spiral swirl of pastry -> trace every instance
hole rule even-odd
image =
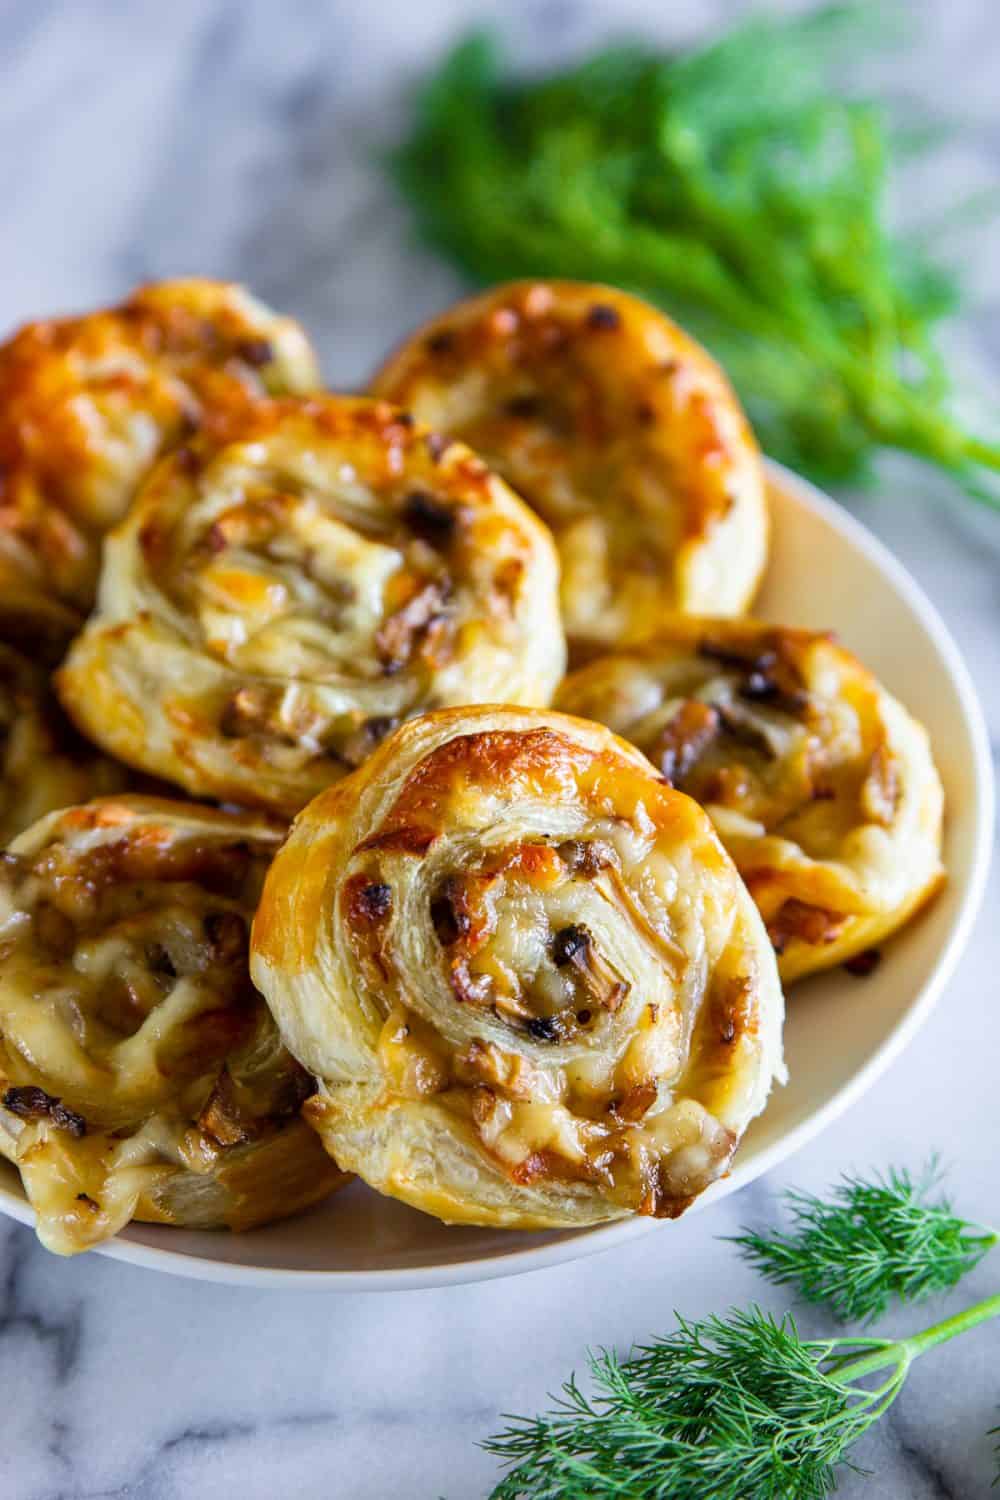
[[[755,441],[726,378],[705,351],[656,310],[634,297],[600,285],[543,280],[502,286],[452,308],[413,335],[389,360],[374,381],[374,391],[472,446],[536,509],[556,534],[562,569],[562,610],[570,645],[585,650],[643,638],[672,610],[737,615],[751,600],[766,558],[767,526],[763,478]]]
[[[471,701],[548,703],[564,668],[565,650],[558,613],[556,556],[549,535],[528,509],[460,443],[443,443],[385,402],[331,397],[263,403],[236,416],[220,438],[202,438],[164,461],[146,484],[125,521],[108,539],[98,607],[58,678],[63,702],[85,733],[127,762],[178,782],[193,792],[291,813],[360,762],[399,721],[429,708]]]
[[[861,664],[829,635],[748,622],[678,621],[651,643],[591,663],[565,680],[558,699],[564,711],[596,717],[639,746],[667,779],[704,805],[764,916],[785,982],[862,954],[899,927],[941,883],[942,789],[925,731]]]
[[[19,837],[0,859],[0,1149],[19,1168],[43,1244],[60,1254],[81,1251],[113,1235],[132,1218],[197,1227],[245,1228],[287,1215],[326,1196],[343,1178],[299,1113],[313,1084],[282,1046],[266,1006],[251,984],[247,962],[248,929],[266,866],[280,839],[280,830],[257,819],[152,798],[101,799],[49,815]]]
[[[122,791],[130,778],[128,770],[84,743],[64,714],[51,688],[49,670],[60,659],[70,638],[81,622],[74,612],[36,591],[17,566],[9,563],[0,550],[0,849],[43,814],[106,792]]]
[[[448,1221],[524,1228],[583,1225],[639,1213],[674,1217],[727,1168],[739,1140],[780,1069],[783,1003],[772,950],[757,912],[701,808],[664,784],[641,755],[598,725],[545,711],[481,707],[438,712],[401,727],[352,777],[323,793],[300,815],[267,877],[252,936],[252,970],[290,1049],[320,1081],[304,1112],[335,1157],[378,1189]]]
[[[308,341],[295,321],[277,316],[236,285],[193,279],[164,282],[141,288],[116,308],[76,317],[28,323],[0,347],[0,548],[38,588],[86,611],[93,601],[103,533],[121,518],[138,485],[159,455],[198,427],[211,424],[215,411],[264,395],[307,392],[319,384],[318,368]]]

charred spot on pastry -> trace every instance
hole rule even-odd
[[[586,318],[586,325],[590,330],[615,331],[621,327],[622,317],[618,310],[609,304],[595,303],[589,308]]]
[[[425,345],[428,353],[435,356],[439,356],[453,351],[456,343],[456,335],[452,330],[442,329],[436,331],[428,336]]]
[[[538,1016],[529,1018],[526,1024],[526,1029],[533,1039],[548,1042],[554,1042],[560,1040],[562,1029],[556,1016]]]
[[[530,420],[537,419],[542,415],[543,405],[540,395],[532,393],[522,393],[509,398],[503,403],[503,410],[506,415],[517,419]]]
[[[453,538],[457,523],[457,515],[453,508],[424,491],[416,490],[406,496],[402,508],[402,518],[412,533],[433,547],[442,548],[447,546]]]
[[[882,952],[876,948],[869,948],[846,960],[843,966],[848,973],[855,977],[867,977],[875,971],[882,961]]]
[[[363,918],[369,921],[380,921],[388,915],[392,906],[392,891],[389,884],[382,882],[373,882],[363,886],[358,892],[356,899],[357,910]]]
[[[272,362],[274,358],[274,352],[272,344],[264,338],[252,338],[240,341],[236,347],[237,354],[244,362],[254,367],[261,367]]]
[[[11,1113],[24,1120],[37,1120],[48,1119],[53,1125],[77,1138],[83,1138],[87,1132],[86,1120],[81,1115],[64,1105],[60,1099],[49,1094],[38,1086],[28,1085],[8,1088],[2,1098],[3,1107]]]

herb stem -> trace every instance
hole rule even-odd
[[[940,1344],[948,1341],[982,1323],[1000,1316],[1000,1295],[995,1295],[906,1339],[865,1341],[879,1345],[865,1355],[838,1366],[832,1375],[840,1384],[852,1384],[864,1376],[892,1365],[906,1370],[913,1360]],[[859,1341],[846,1339],[845,1344],[856,1348]]]

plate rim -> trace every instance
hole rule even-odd
[[[808,480],[772,460],[764,460],[767,476],[837,531],[885,575],[931,637],[955,689],[972,747],[974,843],[960,904],[932,970],[909,1007],[865,1063],[818,1109],[744,1165],[738,1162],[732,1172],[696,1200],[689,1213],[700,1212],[747,1185],[802,1149],[866,1093],[893,1063],[925,1023],[958,965],[985,895],[993,847],[996,793],[989,736],[979,695],[958,646],[934,603],[900,560],[864,523]],[[601,1254],[660,1228],[654,1219],[636,1218],[569,1232],[561,1238],[476,1259],[408,1268],[396,1267],[355,1271],[244,1265],[116,1238],[94,1248],[94,1253],[146,1269],[204,1282],[285,1290],[343,1292],[382,1292],[427,1289],[503,1278]],[[0,1184],[0,1213],[31,1227],[35,1216],[24,1196]]]

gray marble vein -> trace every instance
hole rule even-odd
[[[675,1307],[695,1315],[758,1297],[778,1312],[785,1309],[717,1238],[766,1219],[783,1184],[820,1188],[844,1166],[920,1161],[933,1144],[949,1164],[955,1195],[970,1214],[996,1220],[998,1212],[997,972],[1000,967],[1000,877],[993,875],[985,914],[943,1004],[880,1086],[785,1168],[713,1210],[618,1252],[509,1282],[372,1298],[255,1291],[173,1280],[92,1256],[67,1264],[45,1254],[24,1228],[0,1224],[0,1497],[5,1500],[274,1500],[274,1496],[474,1500],[487,1492],[496,1466],[476,1445],[504,1412],[537,1410],[593,1342],[622,1347],[670,1324]],[[0,0],[0,326],[113,298],[141,278],[192,272],[239,278],[310,326],[332,384],[357,384],[394,339],[458,290],[453,272],[411,244],[406,220],[375,165],[399,126],[409,83],[456,31],[478,18],[502,19],[516,57],[548,62],[634,29],[680,40],[743,9],[741,0],[508,0],[434,0],[405,8],[342,0]],[[1000,1334],[986,1328],[916,1366],[904,1399],[858,1457],[878,1478],[846,1477],[839,1494],[902,1500],[968,1500],[989,1494],[989,1428],[1000,1407]],[[1000,748],[1000,520],[958,503],[945,485],[901,463],[888,465],[879,492],[854,502],[857,514],[887,541],[939,604],[983,694],[994,745]],[[1000,150],[1000,14],[990,0],[925,0],[923,45],[910,48],[902,91],[958,110],[974,130],[915,191],[922,204],[994,176]],[[997,356],[996,233],[965,245],[981,307],[966,334],[979,360]],[[986,1263],[948,1305],[996,1290],[1000,1268]],[[803,1327],[827,1330],[821,1316],[808,1314]]]

